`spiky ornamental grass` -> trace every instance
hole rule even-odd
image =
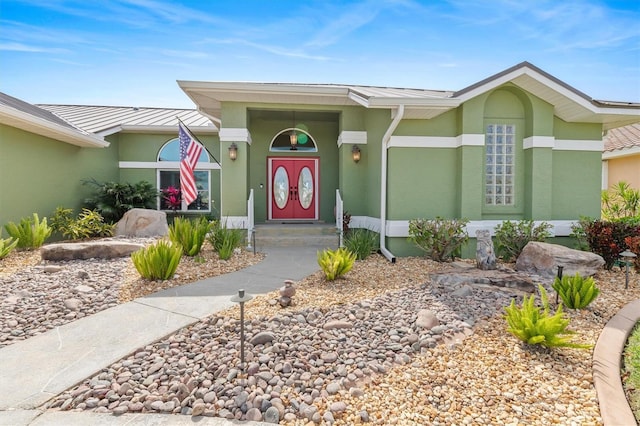
[[[344,244],[347,249],[356,254],[357,260],[363,260],[376,251],[379,247],[379,234],[371,230],[359,228],[360,229],[352,229],[347,233]]]
[[[596,286],[595,281],[592,277],[582,278],[578,272],[573,276],[564,276],[560,279],[556,277],[552,287],[558,294],[562,300],[564,305],[571,309],[582,309],[589,305],[599,294],[600,290]]]
[[[243,241],[244,233],[242,229],[231,229],[217,222],[212,226],[208,236],[208,240],[212,246],[214,251],[217,252],[221,260],[228,260],[232,256],[235,249],[241,246]]]
[[[526,343],[532,345],[540,345],[551,348],[553,347],[590,348],[592,345],[581,344],[570,341],[569,336],[576,333],[567,329],[569,322],[562,309],[562,305],[559,305],[554,315],[550,315],[550,311],[546,292],[540,284],[539,288],[542,305],[542,309],[535,304],[535,296],[531,294],[530,298],[524,297],[523,302],[521,307],[517,307],[513,299],[511,305],[505,308],[506,313],[505,318],[508,324],[507,331]]]
[[[165,240],[161,240],[154,244],[131,254],[132,263],[143,278],[150,280],[165,280],[173,277],[178,266],[182,255],[182,247],[178,245]]]
[[[345,248],[339,248],[336,250],[327,249],[317,253],[317,257],[318,263],[324,273],[327,280],[332,281],[342,276],[351,270],[356,259],[356,255],[347,249]]]
[[[4,239],[2,237],[2,233],[0,228],[0,259],[2,259],[9,255],[17,245],[18,244],[18,240],[11,237]]]
[[[192,257],[200,253],[202,246],[211,227],[210,221],[203,217],[193,220],[187,218],[175,217],[173,222],[169,227],[169,239],[174,243],[180,245],[183,249],[183,254]]]
[[[19,224],[12,222],[10,222],[4,226],[11,237],[18,240],[17,249],[33,249],[41,247],[52,232],[52,228],[48,226],[46,216],[41,221],[36,213],[33,213],[33,218],[22,218]]]

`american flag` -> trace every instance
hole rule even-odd
[[[197,197],[197,189],[194,174],[194,170],[197,163],[203,147],[190,132],[181,121],[179,125],[180,170],[180,182],[183,199],[187,205],[191,204]]]

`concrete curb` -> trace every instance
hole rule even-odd
[[[640,300],[636,300],[623,307],[606,325],[599,337],[594,350],[593,359],[593,378],[598,398],[601,415],[604,425],[632,425],[637,423],[626,398],[620,376],[622,356],[627,339],[636,323],[640,320]]]

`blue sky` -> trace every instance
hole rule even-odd
[[[617,1],[575,0],[476,0],[424,1],[411,0],[311,1],[268,0],[186,1],[140,0],[0,0],[0,91],[33,103],[183,107],[190,108],[194,105],[178,87],[175,80],[335,83],[448,90],[460,89],[526,60],[595,99],[640,102],[640,0]]]

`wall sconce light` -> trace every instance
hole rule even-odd
[[[237,146],[235,142],[233,142],[229,147],[229,158],[233,161],[235,161],[237,157],[238,146]]]
[[[357,163],[360,161],[361,157],[361,151],[357,144],[356,146],[355,144],[354,144],[351,151],[352,155],[352,158],[355,163]]]

